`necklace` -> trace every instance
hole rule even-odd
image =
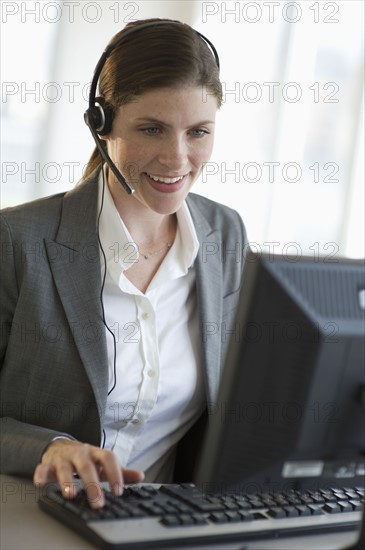
[[[177,220],[175,215],[169,217],[168,224],[169,224],[167,228],[168,232],[164,234],[172,239],[172,240],[164,243],[161,247],[156,250],[152,252],[142,252],[138,244],[138,251],[145,260],[151,260],[152,257],[156,256],[166,250],[167,247],[168,251],[172,247],[175,237]]]
[[[158,254],[164,250],[167,246],[168,249],[171,248],[172,244],[172,242],[167,242],[169,243],[165,243],[161,248],[160,247],[157,251],[145,253],[140,250],[139,249],[139,253],[147,260],[150,260],[152,256],[154,256]]]

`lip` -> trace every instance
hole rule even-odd
[[[144,179],[148,182],[151,187],[160,192],[165,193],[173,193],[179,191],[184,185],[186,181],[189,174],[185,174],[180,180],[174,183],[165,183],[153,180],[147,173],[143,173]],[[175,176],[166,175],[160,177],[179,177]]]

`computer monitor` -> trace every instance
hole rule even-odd
[[[194,480],[204,491],[267,492],[338,485],[350,486],[364,483],[365,439],[365,264],[360,260],[278,256],[249,252],[246,256],[242,287],[217,401],[209,404],[209,421],[202,452]]]

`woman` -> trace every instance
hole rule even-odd
[[[100,100],[110,118],[109,128],[100,131],[106,152],[134,193],[129,194],[114,170],[102,162],[98,150],[94,151],[81,184],[69,192],[3,211],[1,216],[3,261],[1,327],[2,473],[31,475],[38,486],[57,479],[69,499],[76,493],[72,482],[75,472],[82,479],[93,507],[100,507],[104,501],[99,482],[106,479],[116,494],[121,494],[124,484],[143,480],[156,481],[188,480],[195,460],[208,404],[215,399],[240,283],[245,235],[238,213],[189,192],[212,152],[216,110],[221,106],[222,94],[217,61],[205,40],[189,26],[175,21],[150,20],[131,23],[112,40],[113,44],[132,27],[136,28],[109,55],[101,71],[99,84]]]

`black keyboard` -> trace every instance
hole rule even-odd
[[[356,529],[360,522],[364,498],[364,489],[360,487],[334,488],[301,492],[292,490],[280,493],[248,494],[204,495],[194,484],[146,485],[127,486],[122,496],[118,497],[105,490],[105,506],[97,510],[90,508],[83,490],[72,500],[65,500],[59,491],[50,488],[40,498],[39,503],[42,509],[56,517],[96,544],[100,547],[118,549],[143,549],[157,547],[171,547],[181,545],[181,538],[193,544],[225,541],[243,540],[256,537],[349,529]]]

